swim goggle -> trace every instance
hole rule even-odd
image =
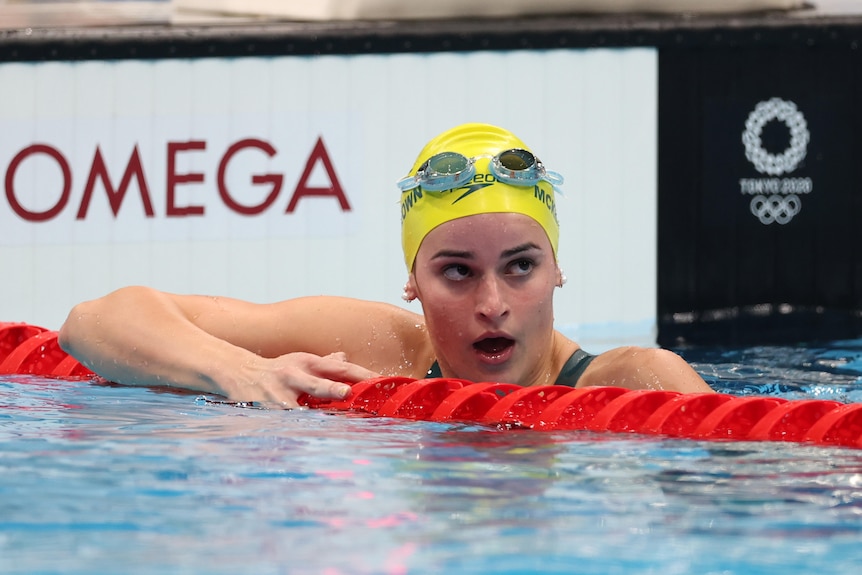
[[[428,191],[443,191],[464,186],[476,175],[475,162],[481,158],[490,158],[490,171],[498,181],[518,186],[533,186],[544,180],[550,183],[554,188],[563,183],[563,177],[558,173],[546,170],[541,161],[526,149],[509,149],[493,156],[483,155],[470,158],[456,152],[442,152],[431,157],[418,169],[416,174],[402,178],[396,185],[404,192],[419,187]]]

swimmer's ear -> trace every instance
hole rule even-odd
[[[402,297],[407,303],[414,301],[418,296],[417,290],[416,290],[414,274],[410,273],[407,281],[404,286]]]
[[[556,287],[562,287],[566,283],[567,279],[562,269],[558,265],[556,269]]]

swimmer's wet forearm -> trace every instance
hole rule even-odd
[[[226,304],[206,298],[190,300],[144,288],[135,287],[122,289],[97,300],[80,304],[73,309],[60,332],[60,345],[88,368],[105,378],[125,385],[166,386],[222,395],[234,401],[253,401],[290,407],[295,406],[297,397],[303,393],[323,398],[342,398],[350,391],[348,384],[380,375],[351,362],[342,352],[323,357],[311,353],[293,352],[276,357],[266,358],[214,335],[194,323],[202,313],[209,315],[205,326],[221,334],[233,329],[237,338],[243,340],[243,327],[234,326],[234,309],[224,309]]]
[[[194,326],[166,295],[146,288],[130,287],[114,292],[96,300],[79,304],[73,308],[59,332],[60,346],[87,367],[106,379],[129,385],[161,385],[215,393],[221,393],[220,374],[225,363],[232,362],[238,365],[251,360],[253,354],[212,337]]]

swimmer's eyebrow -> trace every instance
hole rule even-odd
[[[535,250],[540,250],[541,248],[536,244],[532,242],[528,242],[504,251],[501,254],[501,258],[507,258],[512,256],[517,255],[526,251]]]
[[[475,257],[473,253],[465,250],[441,250],[434,254],[431,259],[448,258],[458,258],[470,260]],[[500,256],[501,258],[507,258],[532,250],[540,250],[541,248],[536,244],[532,242],[528,242],[503,251]]]
[[[443,258],[450,258],[473,259],[474,255],[471,251],[448,250],[441,250],[434,254],[431,259],[433,260]]]

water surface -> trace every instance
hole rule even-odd
[[[603,433],[496,430],[473,425],[408,421],[311,410],[276,411],[233,407],[190,395],[28,376],[0,376],[0,573],[126,573],[344,573],[554,573],[769,574],[852,573],[862,564],[862,450],[779,443],[707,442]],[[861,342],[840,342],[825,347],[680,350],[717,390],[732,393],[862,401]]]

